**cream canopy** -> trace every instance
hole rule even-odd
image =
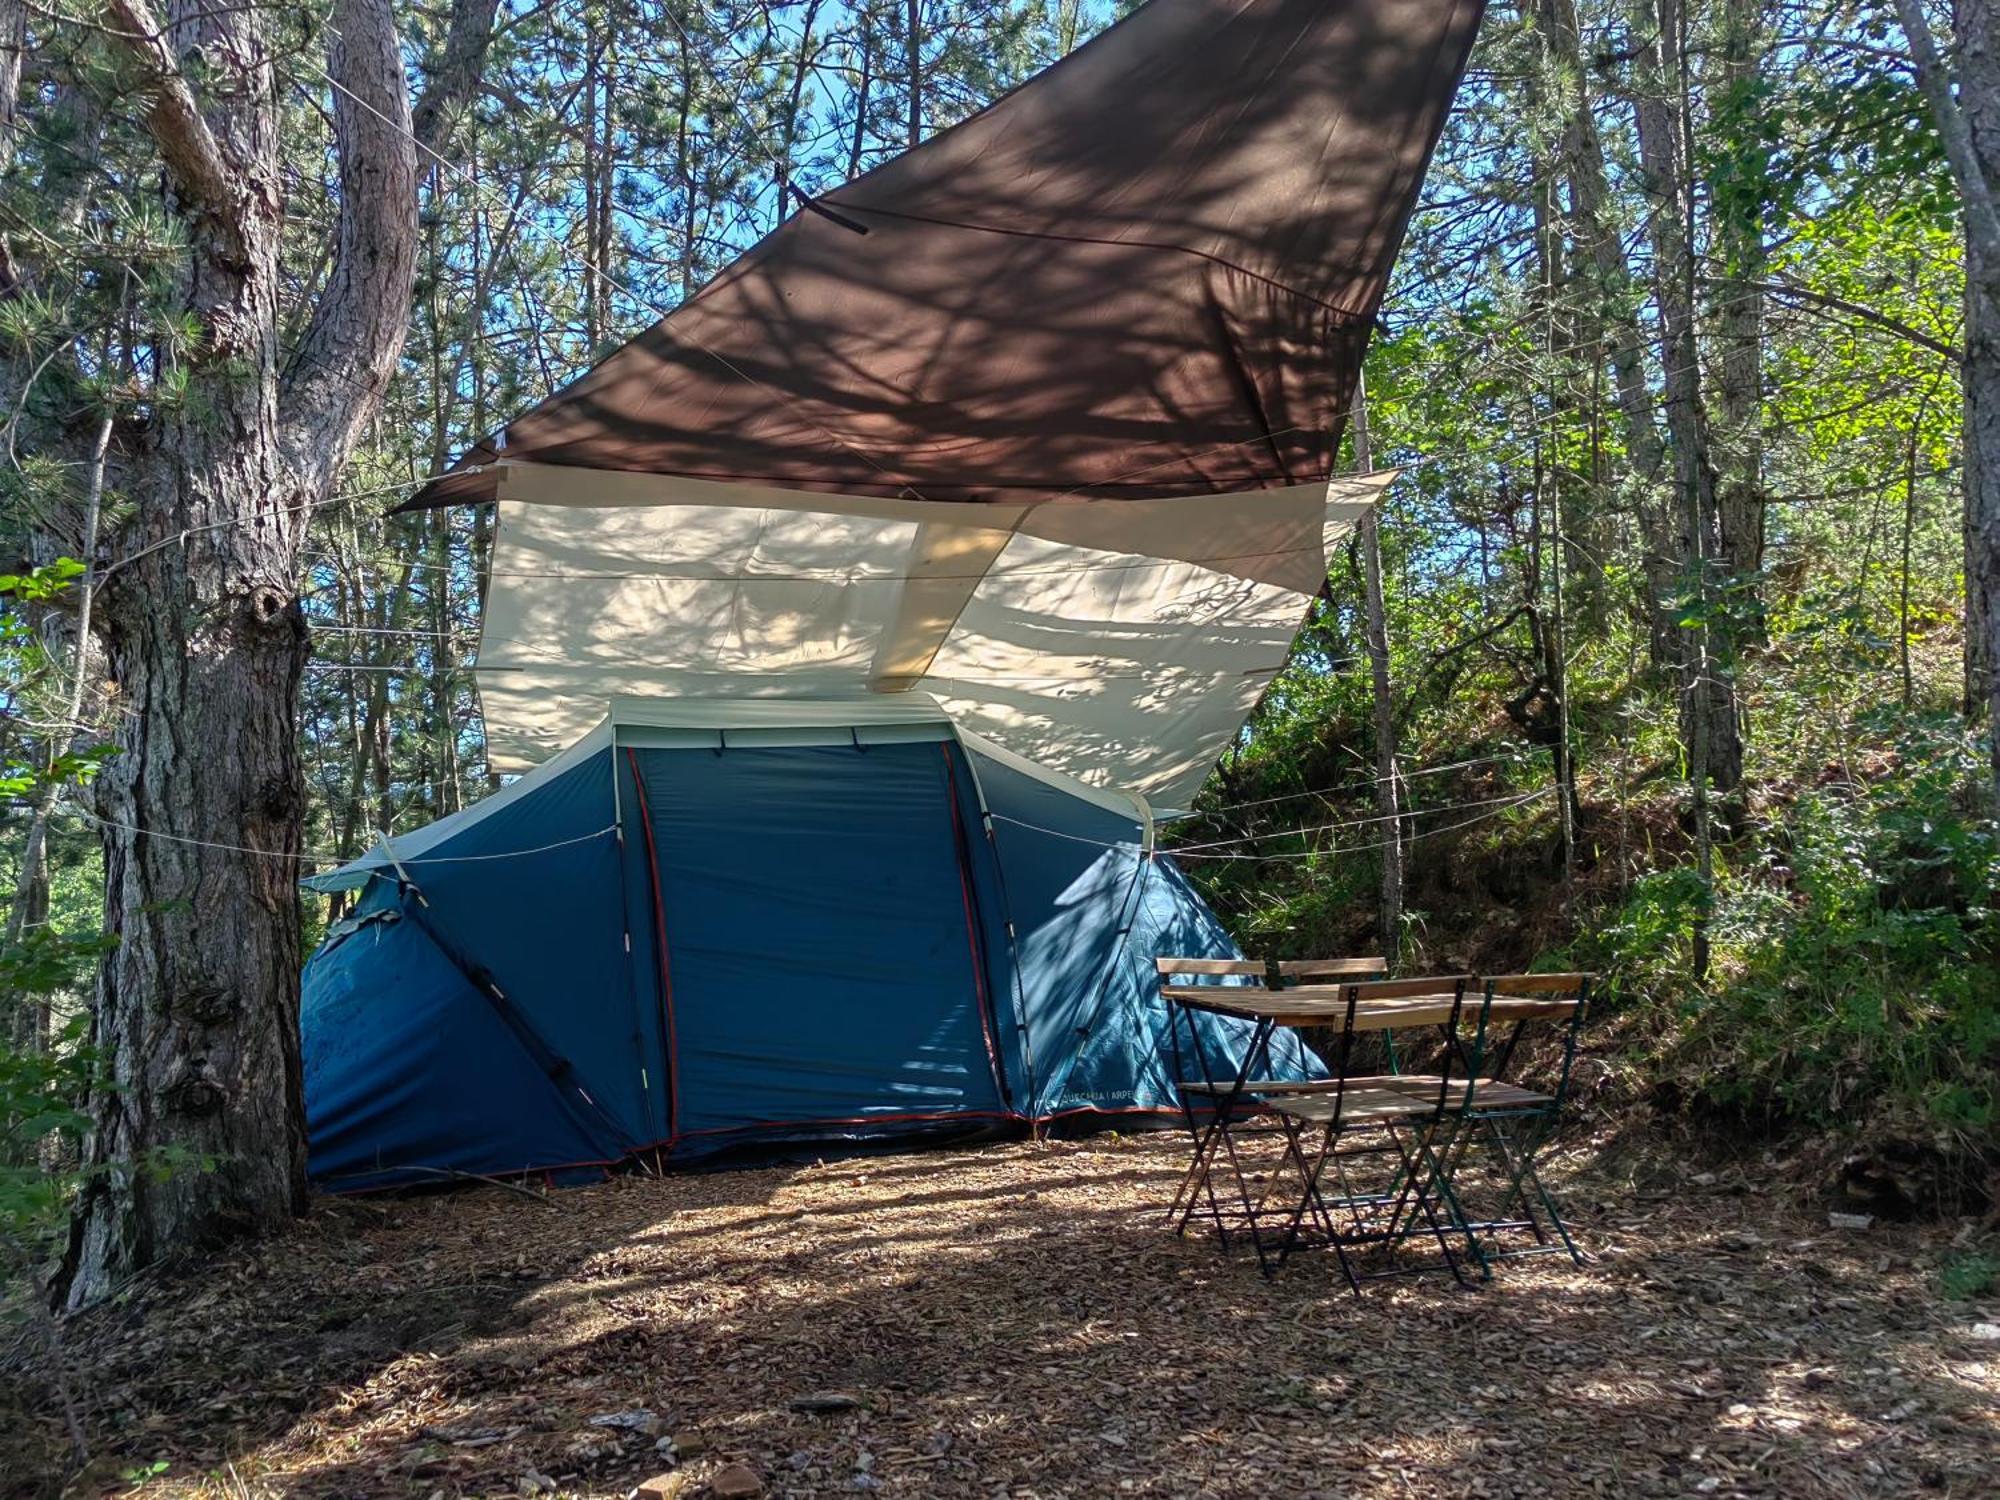
[[[1165,810],[1185,806],[1278,669],[1326,573],[1328,551],[1379,496],[1394,471],[1241,493],[1148,500],[1075,498],[1019,505],[879,498],[503,461],[498,467],[498,523],[477,668],[492,763],[498,771],[522,771],[559,753],[597,725],[613,695],[684,700],[825,700],[905,693],[929,700],[963,730],[1087,785],[1134,794]]]

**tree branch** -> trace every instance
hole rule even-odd
[[[1969,121],[1955,93],[1952,79],[1942,60],[1922,8],[1922,0],[1895,0],[1895,7],[1910,46],[1918,85],[1928,104],[1959,189],[1967,220],[1968,234],[1976,237],[1989,251],[1980,258],[1987,296],[2000,297],[2000,211],[1996,211],[1993,190],[1980,164]]]
[[[105,12],[111,25],[106,32],[136,59],[150,86],[151,96],[146,115],[147,128],[160,152],[173,187],[186,209],[221,232],[227,245],[240,252],[244,241],[243,204],[245,190],[242,174],[229,166],[147,0],[106,0]]]
[[[1704,277],[1706,282],[1758,291],[1790,301],[1799,302],[1846,314],[1934,352],[1954,363],[1962,361],[1963,351],[1956,346],[1868,306],[1799,286],[1787,281],[1760,281],[1744,282]]]
[[[422,149],[437,151],[450,112],[474,93],[481,83],[499,0],[454,0],[442,60],[428,87],[422,93],[412,111],[412,130]]]
[[[389,0],[336,0],[327,59],[339,169],[340,206],[333,269],[286,378],[281,396],[280,429],[290,465],[306,494],[315,498],[328,490],[389,382],[404,343],[414,277],[417,234],[416,153],[400,50]]]
[[[286,378],[280,416],[293,470],[313,494],[329,487],[392,376],[405,338],[416,251],[418,152],[433,156],[453,109],[479,90],[499,0],[453,0],[443,62],[412,113],[389,0],[337,0],[330,32],[328,79],[332,86],[335,137],[339,154],[341,207],[332,272]]]

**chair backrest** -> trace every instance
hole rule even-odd
[[[1318,980],[1373,980],[1386,978],[1387,968],[1384,960],[1379,955],[1347,958],[1279,960],[1274,967],[1282,980],[1294,983],[1308,983]]]
[[[1353,1051],[1356,1034],[1363,1031],[1393,1032],[1396,1026],[1440,1028],[1447,1037],[1457,1035],[1467,990],[1477,983],[1472,976],[1460,974],[1357,982],[1314,988],[1342,997],[1343,1011],[1334,1057],[1328,1060],[1336,1080],[1332,1127],[1337,1129],[1345,1111],[1348,1080],[1353,1076]],[[1434,1109],[1440,1118],[1450,1100],[1453,1048],[1446,1047],[1440,1067]]]
[[[1488,990],[1498,996],[1513,996],[1543,998],[1551,1000],[1582,1000],[1596,976],[1586,973],[1552,973],[1548,974],[1521,974],[1488,976],[1486,983]]]
[[[1480,1006],[1479,1038],[1475,1048],[1475,1067],[1483,1056],[1486,1038],[1495,1023],[1511,1027],[1501,1044],[1490,1076],[1502,1078],[1528,1023],[1551,1020],[1562,1027],[1562,1046],[1556,1079],[1549,1092],[1558,1110],[1566,1098],[1580,1030],[1596,975],[1568,971],[1563,973],[1488,976]]]
[[[1387,971],[1380,957],[1276,960],[1202,958],[1167,956],[1155,958],[1155,970],[1162,986],[1176,981],[1176,977],[1225,978],[1248,978],[1269,989],[1322,981],[1381,979]]]
[[[1439,976],[1420,976],[1394,979],[1348,982],[1333,986],[1313,986],[1313,990],[1337,991],[1342,998],[1350,998],[1357,1002],[1437,996],[1447,997],[1477,983],[1474,976],[1459,974]]]
[[[1226,977],[1240,976],[1256,978],[1260,983],[1268,983],[1270,965],[1264,960],[1174,957],[1168,956],[1155,958],[1155,970],[1162,984],[1170,983],[1175,976]]]

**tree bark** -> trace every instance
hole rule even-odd
[[[2000,556],[2000,304],[1975,276],[1975,269],[2000,260],[2000,246],[1981,245],[1967,239],[1966,350],[1960,374],[1963,415],[1964,569],[1966,576],[1964,710],[1969,722],[1985,721],[1993,740],[1993,775],[1996,799],[2000,799],[2000,726]]]
[[[1661,0],[1647,27],[1655,36],[1640,52],[1635,103],[1642,175],[1649,204],[1664,368],[1664,387],[1679,515],[1682,608],[1695,621],[1682,632],[1683,735],[1699,800],[1711,785],[1726,794],[1740,783],[1743,754],[1728,630],[1720,623],[1713,578],[1722,557],[1717,477],[1704,399],[1695,313],[1691,194],[1684,135],[1687,124],[1682,0]]]
[[[583,309],[586,344],[593,359],[604,341],[606,324],[602,279],[587,268],[599,265],[600,200],[601,185],[599,124],[600,82],[606,39],[597,34],[598,10],[586,7],[584,22],[587,31],[585,71],[581,86],[581,175],[585,200],[584,214],[578,227],[583,237]]]
[[[921,0],[906,0],[906,41],[908,76],[906,145],[913,150],[922,141],[922,93],[923,85]]]
[[[0,172],[11,164],[14,152],[14,137],[18,116],[20,83],[25,55],[27,9],[22,0],[0,0]]]
[[[1668,469],[1645,365],[1645,337],[1637,310],[1638,299],[1619,230],[1612,213],[1605,152],[1583,63],[1579,20],[1572,0],[1543,0],[1541,23],[1552,69],[1561,87],[1556,103],[1563,121],[1562,147],[1570,194],[1568,217],[1577,258],[1573,271],[1582,294],[1573,299],[1580,343],[1587,342],[1609,366],[1624,444],[1629,498],[1636,516],[1646,597],[1642,603],[1652,665],[1662,669],[1677,660],[1669,601],[1675,574],[1672,534],[1660,493]]]
[[[863,3],[857,24],[859,29],[858,51],[859,55],[858,76],[853,86],[853,116],[847,154],[846,179],[851,180],[860,175],[864,160],[875,56],[874,12],[871,6]]]
[[[1750,131],[1763,104],[1760,87],[1766,31],[1756,0],[1725,0],[1721,17],[1720,87],[1713,107],[1722,151],[1733,156],[1727,179],[1712,190],[1715,248],[1724,270],[1715,287],[1714,324],[1717,342],[1719,440],[1718,539],[1739,640],[1761,639],[1763,632],[1757,578],[1762,568],[1765,531],[1762,428],[1763,285],[1768,261],[1763,220],[1767,201],[1761,143]]]
[[[0,174],[4,174],[13,161],[19,105],[19,89],[25,55],[27,10],[23,0],[0,0]],[[6,235],[0,232],[0,298],[8,295],[18,283],[19,278]]]
[[[307,647],[293,590],[302,490],[284,470],[277,423],[280,210],[275,80],[265,31],[253,12],[203,12],[177,2],[162,30],[142,0],[114,0],[110,10],[153,80],[154,103],[148,125],[166,165],[168,209],[187,223],[191,253],[184,303],[204,327],[199,403],[170,406],[155,421],[129,481],[150,549],[105,589],[106,652],[127,713],[97,795],[104,830],[106,931],[120,942],[101,973],[94,1025],[115,1083],[96,1098],[88,1162],[100,1170],[80,1206],[69,1295],[73,1306],[107,1294],[121,1277],[168,1253],[237,1230],[273,1230],[302,1206],[305,1186],[297,1031],[298,904],[292,879],[303,796],[293,716]],[[230,62],[226,102],[203,110],[177,60],[195,47]],[[200,1156],[157,1178],[140,1164],[165,1149]],[[219,844],[255,846],[269,853],[249,857]]]
[[[111,20],[149,86],[148,130],[165,166],[166,208],[182,222],[188,245],[181,304],[205,335],[190,372],[191,399],[161,407],[129,456],[125,487],[136,509],[132,559],[104,588],[105,643],[124,711],[116,754],[98,783],[106,868],[106,929],[120,941],[101,973],[95,1023],[112,1082],[93,1099],[92,1180],[74,1220],[67,1295],[73,1306],[101,1297],[134,1269],[231,1233],[275,1229],[303,1205],[305,1164],[298,1025],[301,909],[296,885],[304,795],[296,720],[308,641],[296,585],[310,509],[325,500],[396,365],[408,318],[416,241],[416,159],[401,57],[388,0],[336,0],[328,57],[340,195],[334,267],[288,374],[279,370],[282,202],[276,78],[262,9],[173,0],[162,27],[145,0],[108,0]],[[179,62],[198,48],[214,75],[198,95]],[[144,1167],[172,1152],[164,1177]]]
[[[1356,534],[1362,564],[1366,620],[1366,649],[1370,664],[1375,737],[1377,808],[1382,817],[1379,918],[1384,961],[1394,968],[1400,954],[1405,878],[1397,727],[1391,675],[1378,515],[1372,507],[1357,525]],[[1372,454],[1367,423],[1365,383],[1358,376],[1351,417],[1356,468],[1364,474],[1372,470]]]
[[[453,108],[472,96],[482,80],[499,0],[457,0],[450,13],[443,56],[432,81],[411,109],[412,134],[425,150],[440,150]]]
[[[1912,49],[1919,83],[1943,143],[1962,204],[1966,237],[1966,338],[1962,365],[1965,612],[1964,710],[1969,721],[1987,718],[1994,798],[2000,804],[2000,484],[2000,4],[1993,0],[1955,0],[1953,15],[1955,74],[1942,59],[1919,0],[1897,0],[1897,10]]]

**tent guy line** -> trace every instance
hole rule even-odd
[[[1375,845],[1267,856],[1207,852],[1225,845],[1344,830],[1389,821],[1387,815],[1278,831],[1197,845],[1149,850],[1140,842],[1094,839],[995,812],[990,820],[1078,843],[1139,854],[1251,860],[1311,857],[1324,854],[1361,852]],[[355,855],[306,850],[293,853],[161,833],[134,824],[107,819],[74,805],[71,809],[86,821],[180,844],[303,862],[340,864],[352,861]],[[397,856],[396,863],[409,865],[497,861],[531,856],[596,840],[619,832],[615,824],[584,835],[522,849],[458,856]],[[1491,807],[1494,814],[1546,795],[1547,787],[1514,797],[1481,800],[1405,812],[1394,816],[1413,819],[1475,807]],[[1477,817],[1457,824],[1409,835],[1413,839],[1482,821]],[[392,849],[395,836],[390,834],[384,842]]]
[[[1157,822],[1183,821],[1218,816],[1224,813],[1314,797],[1328,798],[1353,794],[1390,780],[1404,781],[1489,764],[1522,762],[1545,747],[1523,745],[1512,752],[1480,757],[1414,770],[1398,770],[1393,777],[1373,776],[1339,786],[1330,786],[1183,812],[1159,815]]]
[[[1279,838],[1340,831],[1392,821],[1412,820],[1474,808],[1489,808],[1493,810],[1449,827],[1463,827],[1545,795],[1552,788],[1544,787],[1525,793],[1502,798],[1477,800],[1344,821],[1276,831],[1210,843],[1173,847],[1161,846],[1147,852],[1142,844],[1126,841],[1108,841],[1070,833],[1020,819],[993,814],[992,819],[1053,836],[1104,848],[1173,856],[1212,859],[1233,859],[1296,858],[1327,854],[1360,852],[1386,845],[1371,844],[1272,856],[1208,852],[1229,845]],[[1441,828],[1411,834],[1403,841],[1449,830]]]
[[[1184,855],[1179,851],[1168,849],[1160,851],[1175,857],[1236,862],[1265,862],[1307,860],[1364,853],[1389,847],[1392,841],[1381,840],[1365,844],[1341,846],[1326,849],[1261,855],[1224,852],[1189,851]],[[1547,785],[1491,809],[1455,823],[1411,833],[1397,842],[1406,844],[1470,827],[1542,798],[1557,789]],[[1444,808],[1429,810],[1433,812],[1452,810]],[[1403,814],[1407,817],[1424,816],[1420,814]]]
[[[162,833],[133,824],[103,817],[71,804],[71,810],[86,821],[98,826],[111,827],[172,843],[308,863],[344,864],[353,860],[356,855],[309,850],[288,852]],[[593,841],[618,833],[617,825],[611,825],[594,832],[529,848],[458,856],[396,857],[398,865],[448,864],[495,861],[532,856]],[[387,835],[383,843],[392,848],[395,835]]]
[[[96,574],[96,581],[101,582],[123,568],[153,553],[175,544],[184,544],[191,536],[242,525],[258,524],[275,515],[313,513],[350,501],[403,492],[429,481],[413,480],[359,491],[343,492],[314,502],[268,510],[182,528],[162,536],[133,552],[110,561]]]
[[[1427,814],[1493,806],[1520,801],[1520,794],[1510,794],[1506,796],[1475,800],[1415,811],[1407,810],[1357,819],[1239,836],[1179,846],[1172,853],[1192,853],[1273,839],[1333,831],[1423,816]]]

